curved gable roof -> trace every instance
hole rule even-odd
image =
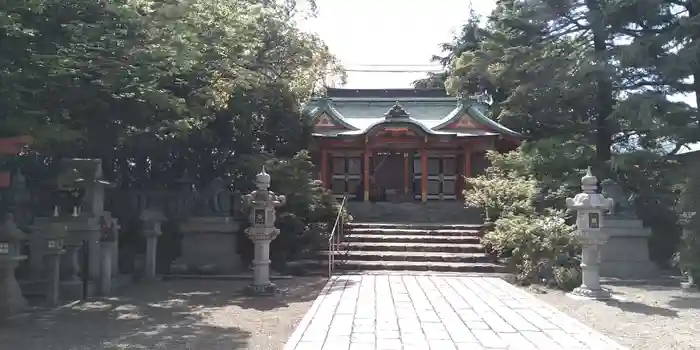
[[[323,98],[316,100],[312,100],[310,104],[307,107],[306,113],[307,112],[312,125],[321,115],[326,115],[330,117],[332,121],[341,126],[349,130],[358,130],[358,128],[348,123],[338,111],[334,107],[331,102],[329,98]]]
[[[441,130],[454,123],[458,122],[465,114],[473,119],[477,123],[493,131],[506,136],[521,138],[524,136],[523,135],[506,127],[487,116],[488,112],[487,110],[488,105],[476,98],[468,98],[460,100],[458,107],[453,110],[446,118],[433,128],[433,130]]]
[[[523,138],[521,134],[507,128],[487,116],[487,105],[473,98],[461,99],[446,96],[444,92],[416,89],[364,90],[342,89],[328,89],[328,97],[312,100],[307,106],[308,114],[313,122],[325,113],[338,125],[346,130],[319,130],[313,135],[331,137],[345,135],[363,135],[381,126],[402,125],[411,125],[430,135],[454,135],[459,137],[501,135],[518,138]],[[483,129],[444,129],[466,115]],[[391,111],[400,109],[401,115],[390,117]]]

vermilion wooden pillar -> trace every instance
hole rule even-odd
[[[328,164],[327,157],[328,159],[328,154],[326,150],[321,150],[321,174],[320,174],[323,187],[328,189],[330,187],[328,183]]]
[[[363,156],[363,173],[364,195],[364,200],[365,202],[369,201],[370,187],[370,149],[365,148]]]
[[[465,161],[464,165],[465,167],[464,172],[464,176],[468,178],[471,177],[471,158],[472,152],[471,154],[471,149],[466,149],[464,153],[465,157]]]
[[[427,199],[428,175],[428,161],[427,152],[425,148],[420,150],[421,158],[421,201],[426,203]]]
[[[468,187],[466,183],[466,179],[469,179],[471,176],[471,150],[472,149],[468,148],[464,150],[464,175],[465,181],[462,182],[463,191],[468,189]]]
[[[404,195],[407,195],[409,192],[409,160],[408,153],[404,153]]]

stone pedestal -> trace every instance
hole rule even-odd
[[[115,250],[114,246],[117,242],[100,242],[101,252],[100,277],[99,291],[101,295],[105,296],[110,294],[112,290],[112,267],[113,259],[112,255]]]
[[[203,273],[220,274],[229,274],[237,272],[240,266],[240,257],[237,252],[236,237],[234,233],[238,230],[239,224],[230,217],[194,217],[185,222],[181,228],[183,233],[181,263],[185,264],[190,272],[198,271]]]
[[[65,241],[65,253],[62,257],[60,265],[60,274],[62,282],[79,282],[80,280],[78,275],[80,271],[80,254],[82,245],[80,241],[74,241]]]
[[[2,225],[0,225],[0,316],[6,316],[20,311],[27,307],[27,302],[23,295],[17,280],[15,273],[20,261],[26,260],[27,256],[20,254],[20,242],[28,237],[26,234],[18,229],[14,221],[14,217],[10,214],[6,218],[2,218]]]
[[[47,277],[46,292],[46,301],[48,305],[53,306],[58,305],[60,294],[60,258],[66,251],[62,249],[55,249],[55,250],[47,252],[44,256],[46,276]]]
[[[153,209],[146,209],[141,214],[141,219],[144,223],[143,233],[146,239],[146,249],[143,267],[144,271],[144,279],[151,281],[157,280],[157,249],[158,237],[162,235],[162,223],[167,219],[161,210]]]
[[[18,266],[20,261],[27,259],[27,257],[22,255],[8,255],[0,254],[0,316],[8,316],[24,310],[29,305],[23,295],[15,275],[15,271]]]
[[[114,243],[109,245],[111,251],[106,254],[110,255],[111,260],[110,264],[112,277],[115,278],[119,275],[119,263],[118,259],[119,251],[118,249],[119,245],[119,231],[120,227],[117,219],[113,218],[110,211],[104,211],[100,219],[102,242]],[[104,253],[105,246],[102,244],[102,250]]]
[[[582,284],[573,290],[571,294],[576,297],[582,297],[600,300],[608,299],[612,296],[608,291],[601,288],[600,283],[600,268],[599,264],[600,248],[604,243],[602,239],[595,242],[589,241],[585,243],[582,243],[582,260],[581,264],[582,272]]]
[[[253,241],[254,245],[253,274],[253,283],[247,287],[247,291],[249,294],[258,295],[267,295],[274,294],[278,292],[276,285],[270,281],[270,268],[269,268],[271,261],[269,255],[269,249],[272,239],[250,237]]]
[[[65,240],[65,253],[61,256],[59,269],[60,273],[60,293],[68,298],[73,300],[81,298],[82,294],[82,282],[78,274],[80,271],[81,252],[82,242],[78,240]]]
[[[659,271],[658,266],[649,259],[649,238],[651,234],[651,230],[643,227],[641,220],[629,218],[619,218],[615,216],[606,216],[602,226],[602,230],[608,237],[608,242],[601,248],[600,267],[600,274],[604,277],[613,277],[623,279],[643,279],[652,277],[658,275]]]
[[[47,274],[45,261],[46,251],[46,244],[45,237],[41,237],[40,231],[33,227],[33,232],[30,237],[29,247],[30,251],[28,259],[29,259],[30,278],[34,280],[42,280]]]
[[[157,251],[158,235],[146,235],[146,250],[144,268],[144,278],[147,280],[157,280]]]
[[[680,283],[681,290],[685,292],[698,292],[700,291],[699,287],[696,282],[695,279],[692,274],[687,274],[687,281],[683,282]]]
[[[91,217],[81,217],[79,216],[61,223],[66,226],[66,239],[65,237],[66,254],[71,256],[66,258],[68,263],[72,265],[76,264],[78,271],[82,271],[82,259],[78,251],[83,245],[83,241],[88,241],[88,275],[91,282],[99,283],[100,278],[101,254],[102,253],[100,244],[101,230],[100,219]]]

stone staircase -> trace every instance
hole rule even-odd
[[[480,210],[465,208],[462,201],[450,200],[452,201],[431,201],[424,203],[414,201],[408,202],[347,202],[348,210],[355,220],[359,222],[394,223],[422,223],[445,224],[478,224],[482,222]]]
[[[481,225],[467,224],[408,224],[372,223],[348,223],[341,245],[334,253],[336,264],[336,270],[350,271],[357,270],[396,270],[487,273],[500,272],[501,267],[493,262],[480,243]],[[327,264],[327,252],[320,252]]]

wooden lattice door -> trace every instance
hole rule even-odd
[[[360,188],[362,176],[362,161],[361,157],[331,157],[331,190],[336,197],[348,196],[348,198],[355,198]]]
[[[427,161],[427,199],[456,199],[456,183],[458,178],[456,156],[452,155],[429,155]],[[420,155],[415,155],[413,163],[414,167],[414,196],[417,200],[421,198],[421,189],[422,171]]]

